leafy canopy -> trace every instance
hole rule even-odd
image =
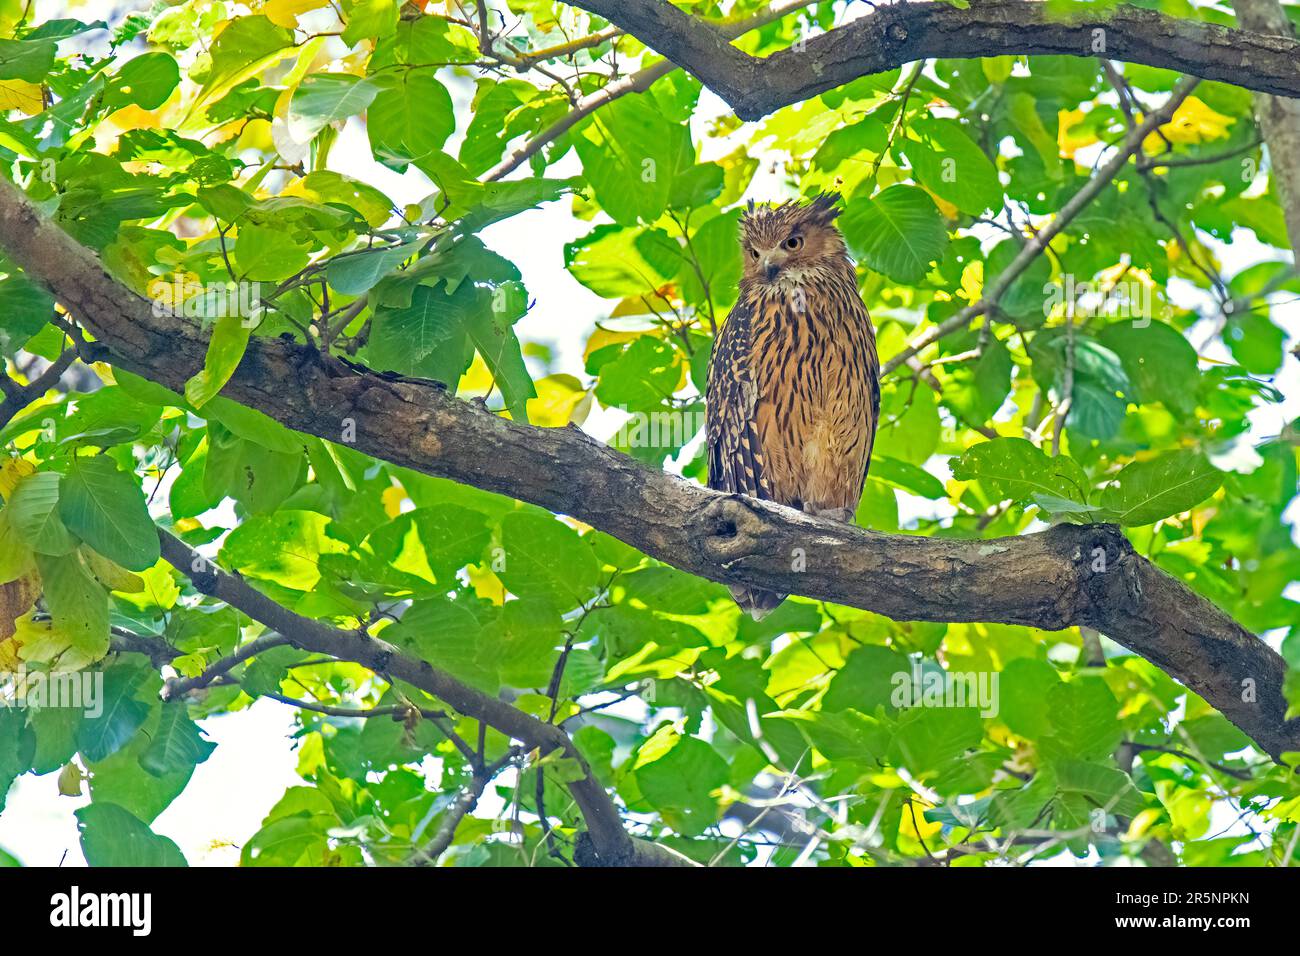
[[[575,105],[660,57],[581,10],[543,0],[487,4],[486,47],[460,4],[401,10],[393,0],[194,0],[139,9],[112,23],[30,19],[27,3],[0,0],[0,153],[7,171],[123,284],[211,330],[206,366],[180,394],[99,363],[8,421],[0,432],[0,660],[8,669],[87,668],[104,676],[102,712],[0,708],[0,794],[20,775],[58,773],[63,791],[90,795],[77,818],[91,864],[181,864],[184,854],[149,825],[184,789],[227,715],[265,696],[299,701],[298,786],[287,791],[241,850],[244,865],[400,863],[431,840],[480,766],[514,766],[459,825],[443,860],[465,865],[559,863],[581,828],[563,760],[511,753],[508,739],[400,682],[281,646],[261,652],[185,703],[160,701],[161,664],[192,678],[261,634],[263,626],[204,596],[158,556],[159,522],[293,611],[350,628],[363,627],[531,714],[563,724],[632,827],[701,861],[793,863],[819,833],[812,860],[849,866],[942,857],[963,865],[1070,854],[1216,864],[1276,863],[1295,842],[1300,789],[1224,718],[1153,665],[1091,635],[990,624],[918,625],[794,597],[759,625],[741,616],[722,588],[651,560],[604,534],[518,502],[414,473],[285,426],[220,396],[253,335],[309,341],[377,369],[438,381],[517,420],[557,428],[612,409],[631,417],[610,441],[643,461],[704,478],[697,434],[710,344],[736,294],[738,205],[836,189],[883,359],[976,302],[1126,133],[1125,103],[1147,112],[1171,94],[1175,75],[1123,66],[1123,101],[1095,59],[1041,57],[933,62],[859,80],[747,125],[720,111],[691,76],[675,70],[592,111]],[[1116,521],[1141,552],[1256,632],[1279,636],[1291,666],[1300,667],[1297,604],[1285,593],[1300,567],[1287,509],[1296,495],[1296,435],[1275,414],[1286,335],[1271,304],[1300,291],[1283,264],[1283,217],[1244,90],[1207,82],[984,313],[884,377],[880,436],[857,521],[880,531],[973,538],[1012,535],[1056,521]],[[552,333],[576,360],[517,331],[534,302],[520,265],[493,251],[490,228],[543,205],[573,218],[572,242],[539,232],[534,246],[601,302],[594,325],[578,313]],[[0,327],[13,375],[68,348],[65,321],[31,279],[0,258]],[[826,2],[759,25],[737,41],[756,56],[783,49],[840,15]],[[947,673],[997,684],[993,708],[923,697]],[[110,651],[110,629],[158,641],[170,661]],[[387,170],[428,186],[420,202],[395,202]],[[739,825],[743,802],[775,803],[770,827]],[[766,8],[741,0],[727,11],[733,21]]]

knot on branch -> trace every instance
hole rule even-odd
[[[1078,566],[1082,604],[1080,611],[1085,622],[1105,632],[1105,622],[1117,612],[1133,610],[1142,598],[1142,587],[1136,564],[1137,556],[1132,544],[1119,527],[1113,524],[1097,524],[1077,527],[1077,548],[1073,556]]]
[[[712,501],[704,510],[701,523],[701,534],[698,540],[701,553],[709,560],[722,565],[763,551],[774,534],[774,529],[755,509],[752,503],[739,494]]]

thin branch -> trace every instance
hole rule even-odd
[[[730,105],[741,119],[753,120],[866,75],[878,74],[924,58],[968,59],[1010,55],[1065,55],[1091,58],[1101,53],[1113,60],[1151,66],[1286,97],[1300,97],[1300,41],[1284,36],[1233,29],[1123,4],[1092,9],[1081,3],[1065,14],[1057,14],[1045,3],[1020,0],[981,0],[964,8],[941,2],[901,3],[875,8],[874,12],[798,45],[764,57],[754,57],[732,46],[725,35],[665,0],[568,0],[571,4],[604,17],[693,74]]]
[[[581,98],[569,112],[506,155],[500,163],[483,175],[483,181],[499,180],[521,165],[543,148],[556,140],[598,109],[627,94],[644,92],[657,80],[673,72],[679,67],[667,59],[609,83],[599,90]],[[813,0],[784,0],[769,9],[739,21],[719,24],[716,28],[720,35],[733,38],[779,19],[810,4]]]
[[[170,532],[158,530],[163,559],[189,577],[195,589],[245,613],[297,647],[339,659],[357,662],[390,680],[402,680],[443,701],[461,713],[477,719],[545,754],[559,750],[579,768],[582,776],[568,785],[584,818],[599,858],[606,865],[676,866],[693,864],[687,858],[665,848],[635,840],[625,831],[613,801],[596,779],[569,737],[562,730],[459,681],[446,672],[360,630],[346,631],[291,611],[251,587],[247,582],[212,565]],[[217,669],[215,664],[204,676]]]
[[[881,375],[887,374],[928,346],[946,335],[966,327],[972,319],[990,310],[1017,279],[1048,246],[1050,242],[1096,198],[1120,172],[1131,157],[1138,153],[1146,136],[1169,121],[1175,111],[1197,85],[1198,80],[1183,78],[1164,104],[1128,133],[1121,147],[1061,209],[1053,219],[1024,245],[1012,262],[986,288],[983,298],[962,309],[940,324],[929,329],[883,365]]]

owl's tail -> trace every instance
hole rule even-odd
[[[753,620],[760,621],[784,601],[787,595],[765,590],[743,586],[729,586],[729,590],[733,598],[739,607],[750,615]]]

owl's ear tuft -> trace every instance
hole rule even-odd
[[[835,192],[820,192],[805,208],[806,215],[812,221],[824,225],[829,225],[843,211],[840,205],[841,195]]]

